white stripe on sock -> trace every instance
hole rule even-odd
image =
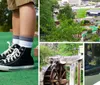
[[[22,40],[19,40],[19,45],[23,47],[31,48],[33,43],[33,42],[26,41]]]
[[[13,39],[12,43],[15,44],[19,44],[19,39]]]

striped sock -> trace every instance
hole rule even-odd
[[[15,44],[19,44],[19,36],[13,35],[13,38],[12,43]]]
[[[33,37],[26,37],[20,36],[19,39],[19,44],[21,47],[32,48],[33,41]]]

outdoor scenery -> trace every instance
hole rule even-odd
[[[85,85],[99,85],[100,83],[100,44],[98,43],[94,43],[96,44],[85,44]]]
[[[84,52],[83,48],[83,45],[81,44],[66,44],[50,43],[51,44],[47,43],[41,43],[40,48],[40,85],[83,85],[83,50]]]
[[[61,42],[70,41],[87,41],[89,42],[94,41],[99,42],[100,40],[100,0],[68,0],[40,0],[40,23],[40,37],[42,42],[47,41],[63,41]]]

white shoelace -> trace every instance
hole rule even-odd
[[[8,60],[8,62],[12,61],[18,57],[20,56],[20,52],[19,49],[15,48],[12,54],[7,55],[7,58],[6,59],[2,59],[4,62],[5,64]]]
[[[8,53],[13,52],[11,51],[15,49],[11,48],[11,45],[9,41],[7,41],[8,47],[8,49],[1,54],[1,56],[6,55]]]

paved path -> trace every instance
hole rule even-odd
[[[100,73],[98,74],[93,75],[89,76],[86,76],[85,79],[85,85],[92,85],[98,82],[99,80],[100,82]]]

